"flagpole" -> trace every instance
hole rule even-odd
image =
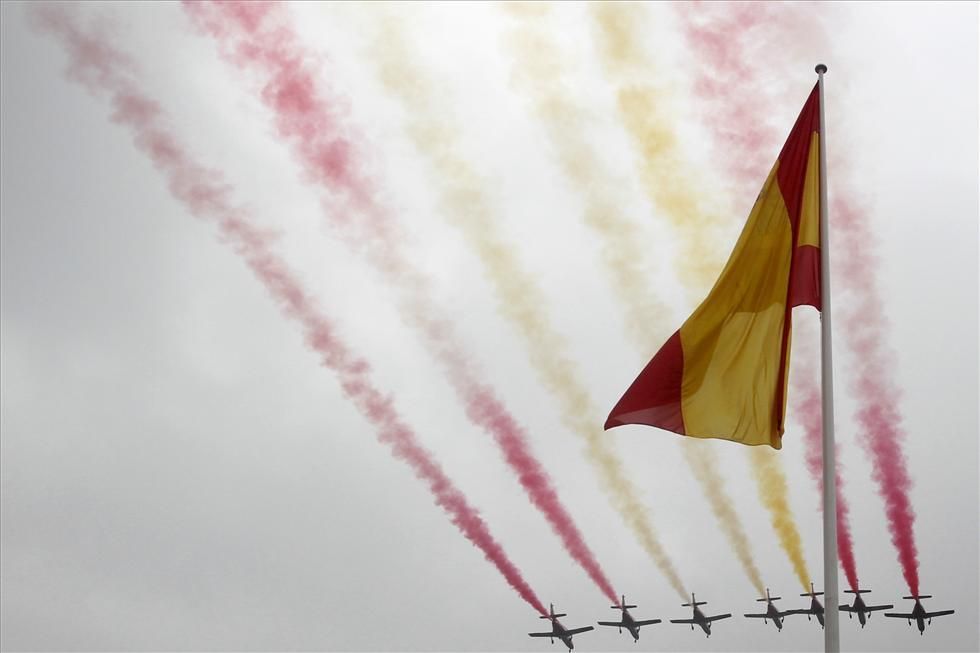
[[[839,653],[839,628],[837,556],[836,487],[834,429],[831,313],[830,271],[829,254],[830,248],[827,197],[826,141],[823,77],[828,68],[823,64],[818,64],[815,69],[818,76],[820,115],[819,159],[821,287],[821,360],[822,408],[823,508],[823,526],[825,617],[824,643],[825,653]]]

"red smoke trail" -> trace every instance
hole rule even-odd
[[[128,127],[138,148],[147,155],[167,181],[172,194],[196,217],[217,223],[223,237],[229,241],[282,310],[303,328],[308,346],[318,354],[323,365],[337,374],[344,393],[377,430],[379,440],[390,446],[394,455],[408,464],[418,478],[426,482],[437,503],[466,538],[476,545],[525,601],[544,616],[544,606],[493,537],[481,517],[438,465],[398,414],[391,400],[372,384],[368,363],[358,358],[336,337],[332,323],[318,310],[289,268],[269,247],[272,237],[251,225],[248,213],[231,202],[231,188],[223,181],[220,174],[195,162],[167,128],[167,121],[159,106],[142,93],[133,79],[133,64],[98,35],[81,31],[68,14],[46,4],[32,12],[42,28],[56,35],[71,55],[69,75],[99,96],[109,96],[113,108],[112,121]]]
[[[344,117],[348,105],[319,81],[318,56],[302,45],[282,4],[272,2],[236,3],[184,2],[185,8],[194,21],[216,40],[223,55],[243,73],[257,75],[261,85],[261,98],[274,115],[278,136],[289,144],[307,179],[322,189],[334,208],[340,205],[347,210],[343,218],[334,210],[325,210],[327,217],[350,246],[364,252],[400,292],[406,316],[422,332],[425,344],[446,369],[450,381],[463,401],[470,420],[491,434],[530,498],[560,538],[566,550],[611,601],[618,602],[617,595],[571,517],[559,499],[546,472],[532,452],[523,430],[489,386],[475,379],[473,366],[456,343],[455,330],[429,294],[428,283],[406,259],[396,223],[376,198],[385,195],[368,173],[362,146]]]
[[[900,407],[901,392],[894,382],[894,360],[883,336],[887,326],[875,273],[877,262],[873,252],[876,241],[866,213],[847,191],[836,194],[829,211],[833,215],[838,255],[834,258],[842,277],[850,281],[847,291],[854,296],[842,312],[846,345],[858,363],[856,375],[851,384],[862,401],[856,414],[860,427],[859,440],[871,456],[874,479],[885,502],[891,540],[897,550],[904,577],[912,594],[919,594],[918,557],[914,534],[915,515],[909,499],[911,481],[901,443],[905,436]]]
[[[766,113],[759,111],[764,93],[753,69],[749,54],[754,32],[762,22],[768,10],[764,2],[703,3],[698,2],[675,5],[685,37],[694,47],[701,67],[696,73],[694,90],[701,100],[702,111],[716,141],[729,156],[726,162],[730,178],[738,185],[753,184],[757,186],[765,179],[777,151],[776,135],[765,122]]]
[[[691,2],[674,4],[685,37],[696,52],[694,91],[699,98],[704,118],[726,158],[727,173],[748,202],[754,201],[756,189],[765,179],[790,125],[774,125],[770,120],[773,107],[787,87],[779,81],[784,78],[780,65],[804,44],[815,42],[823,36],[822,24],[810,3],[773,3],[752,1],[746,2]]]
[[[781,31],[784,37],[803,33],[797,21],[802,16],[787,12],[786,6],[774,7],[768,3],[699,3],[679,5],[679,16],[687,39],[697,51],[705,66],[698,73],[695,89],[705,102],[706,123],[720,149],[728,156],[728,173],[740,191],[747,195],[765,176],[779,147],[780,127],[765,122],[767,107],[772,95],[758,69],[748,63],[760,59],[754,55],[752,42],[769,42],[758,30]],[[816,335],[803,328],[796,337],[792,381],[793,406],[804,428],[805,457],[808,469],[822,494],[822,424],[821,390],[817,380],[817,352],[811,347]],[[858,589],[858,578],[849,518],[849,505],[844,495],[841,471],[841,456],[836,455],[838,556],[851,589]],[[820,27],[810,20],[807,28]],[[835,257],[835,265],[841,265],[839,257]],[[833,208],[830,214],[837,220]]]
[[[821,496],[823,492],[822,409],[820,388],[817,382],[816,354],[810,347],[816,338],[816,334],[804,332],[797,342],[805,344],[795,362],[793,403],[794,411],[804,428],[805,461],[809,472],[816,483]],[[844,495],[840,456],[836,455],[836,484],[838,556],[850,588],[857,591],[859,582],[853,548],[853,543],[849,520],[849,505]],[[798,330],[807,332],[812,330],[805,327]]]
[[[876,242],[867,217],[846,185],[835,181],[835,192],[829,211],[833,229],[834,265],[848,284],[839,286],[838,291],[851,296],[848,304],[842,306],[844,341],[857,362],[857,376],[851,384],[860,402],[857,418],[860,427],[859,440],[870,455],[879,492],[885,501],[889,530],[910,592],[917,595],[919,586],[917,552],[914,536],[914,514],[908,495],[911,483],[901,445],[904,433],[899,402],[900,392],[891,380],[895,376],[891,351],[884,341],[886,325],[875,272],[877,262],[871,253]],[[757,27],[775,39],[778,33],[784,39],[806,39],[821,35],[819,13],[804,5],[793,5],[800,13],[796,15],[782,13],[788,6],[766,3],[738,4],[719,3],[697,8],[714,15],[707,28],[694,26],[697,20],[690,11],[684,18],[689,27],[687,32],[693,43],[704,48],[718,79],[735,64],[741,66],[731,82],[705,86],[722,94],[729,89],[738,97],[738,116],[755,101],[755,116],[765,115],[765,105],[759,100],[764,82],[755,68],[749,69],[739,63],[751,60],[747,42],[740,36]],[[737,121],[727,122],[712,119],[712,126],[721,131],[738,128]],[[816,389],[803,387],[793,391],[804,395]],[[843,563],[846,554],[853,558],[852,551],[839,551]],[[727,30],[740,28],[733,38]],[[750,161],[758,159],[750,152]],[[839,537],[839,549],[844,545]]]

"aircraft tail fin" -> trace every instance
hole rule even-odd
[[[844,593],[855,594],[869,593],[870,591],[871,590],[864,589],[861,589],[857,590],[843,590]]]
[[[757,602],[763,602],[779,600],[782,598],[777,596],[778,597],[774,597],[762,598],[756,599]],[[806,595],[801,595],[804,596],[808,596],[808,594],[804,594]]]
[[[932,595],[910,595],[912,596],[907,596],[903,597],[903,599],[910,600],[916,600],[927,599],[932,598]]]
[[[566,613],[552,613],[552,614],[538,617],[541,619],[551,619],[568,616],[567,615]]]
[[[701,605],[706,605],[706,602],[697,602],[694,594],[692,591],[692,599],[690,603],[686,603],[682,604],[681,603],[682,607],[695,607]]]
[[[625,595],[621,595],[621,605],[615,605],[610,607],[613,609],[625,609],[636,608],[636,605],[628,605],[625,598]]]

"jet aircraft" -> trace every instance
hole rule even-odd
[[[931,595],[914,595],[903,597],[908,600],[914,600],[915,604],[911,613],[885,613],[885,617],[900,618],[907,619],[910,627],[913,619],[915,620],[921,636],[923,634],[926,626],[926,621],[930,624],[933,617],[944,616],[954,614],[955,610],[945,610],[934,612],[927,612],[920,603],[922,599],[932,598]]]
[[[765,613],[751,614],[743,614],[747,618],[762,618],[765,622],[772,621],[779,632],[783,628],[782,619],[787,615],[797,613],[794,611],[779,611],[772,602],[782,597],[771,597],[768,587],[766,590],[766,597],[762,598],[756,599],[757,602],[767,602],[767,608]]]
[[[549,637],[553,645],[555,637],[559,639],[567,646],[569,653],[574,649],[572,638],[574,635],[589,631],[594,630],[594,626],[589,626],[571,629],[566,629],[557,619],[568,615],[563,613],[555,614],[553,604],[550,604],[550,614],[538,618],[544,619],[550,619],[552,626],[552,631],[543,633],[529,633],[529,637]]]
[[[801,597],[811,597],[811,606],[807,609],[788,610],[787,614],[806,614],[809,622],[814,615],[823,629],[824,625],[824,608],[820,602],[816,597],[823,594],[823,592],[815,592],[812,581],[811,584],[811,592],[800,594]]]
[[[866,625],[866,620],[871,618],[870,612],[894,608],[891,604],[885,605],[867,606],[862,599],[860,594],[870,592],[870,590],[859,590],[844,590],[845,593],[855,594],[854,602],[851,606],[843,605],[838,606],[840,610],[848,613],[851,619],[856,612],[862,628]]]
[[[636,608],[636,605],[627,605],[624,594],[621,598],[621,604],[617,606],[611,606],[612,609],[621,610],[621,620],[618,622],[609,622],[599,621],[598,625],[618,627],[620,634],[623,628],[626,628],[634,640],[634,643],[638,641],[639,635],[639,630],[641,626],[651,625],[661,623],[661,619],[654,619],[637,621],[633,619],[628,610],[630,608]]]
[[[691,624],[691,629],[694,630],[694,625],[698,625],[705,633],[707,637],[710,637],[711,631],[711,622],[731,617],[730,613],[711,616],[706,617],[697,606],[706,604],[706,602],[696,602],[694,593],[692,593],[692,598],[690,603],[682,604],[682,607],[693,607],[693,615],[691,619],[670,619],[671,623]]]

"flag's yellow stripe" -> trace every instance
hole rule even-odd
[[[772,171],[727,264],[712,291],[680,329],[684,358],[684,373],[681,391],[685,432],[692,437],[721,437],[749,444],[770,444],[779,447],[779,438],[771,436],[778,431],[775,392],[780,360],[791,252],[792,233],[787,210],[777,180],[778,163]]]
[[[820,244],[819,223],[819,160],[820,138],[818,133],[814,132],[811,137],[811,145],[809,151],[803,195],[797,246],[811,245],[819,248]]]

